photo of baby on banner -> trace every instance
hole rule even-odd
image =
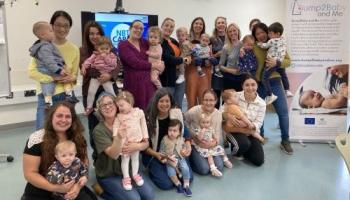
[[[299,82],[297,89],[290,105],[290,141],[317,142],[324,142],[328,143],[333,141],[338,134],[348,131],[349,123],[349,118],[347,117],[348,105],[348,84],[349,64],[338,64],[334,65],[330,65],[313,70],[312,73],[306,74],[305,78]]]
[[[302,84],[298,89],[294,99],[292,103],[292,110],[299,110],[301,114],[347,114],[348,87],[348,80],[349,64],[343,64],[341,65],[335,65],[328,67],[323,71],[311,74]]]

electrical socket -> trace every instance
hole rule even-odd
[[[35,96],[36,94],[36,90],[25,90],[24,92],[24,96],[27,97]]]

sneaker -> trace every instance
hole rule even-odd
[[[214,76],[221,78],[223,77],[223,73],[222,75],[221,71],[217,70],[219,71],[215,71]]]
[[[192,193],[189,187],[187,187],[183,188],[183,189],[185,196],[190,197],[192,196]]]
[[[66,99],[66,101],[71,103],[74,104],[78,103],[79,101],[76,97],[75,95],[66,95],[65,101]]]
[[[267,105],[268,105],[274,102],[278,97],[273,94],[270,96],[266,96],[265,100],[266,104]]]
[[[133,180],[135,181],[136,185],[141,186],[144,184],[144,181],[141,175],[139,174],[137,174],[133,176]]]
[[[198,70],[198,75],[201,77],[207,76],[206,75],[201,69],[199,72]]]
[[[91,186],[95,193],[99,196],[104,192],[102,187],[97,183],[95,183]]]
[[[127,178],[123,178],[122,181],[123,188],[126,190],[131,190],[132,188],[131,182],[131,178],[129,177],[125,177]]]
[[[285,90],[285,93],[287,97],[293,97],[294,95],[291,91],[287,90]]]
[[[230,169],[233,168],[233,165],[228,159],[224,161],[224,166]]]
[[[52,105],[51,103],[45,103],[44,110],[45,108],[45,112],[48,112],[50,109]]]
[[[175,186],[177,191],[177,193],[184,193],[184,189],[180,183],[179,185]]]
[[[293,150],[291,146],[289,141],[282,141],[280,145],[281,150],[286,153],[286,154],[291,155],[293,154]]]
[[[244,160],[244,157],[241,155],[234,155],[233,158],[240,161]]]
[[[182,74],[180,75],[179,75],[176,81],[176,84],[180,84],[184,82],[185,80],[185,78],[183,74]]]
[[[216,167],[211,169],[210,170],[212,175],[216,177],[221,177],[222,175],[222,174]]]

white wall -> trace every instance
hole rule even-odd
[[[123,7],[130,13],[159,14],[159,24],[166,17],[172,17],[176,22],[176,26],[184,26],[189,27],[192,19],[198,16],[202,16],[205,20],[207,27],[207,32],[211,33],[214,26],[214,19],[218,16],[226,16],[229,22],[236,22],[240,27],[243,34],[248,33],[248,26],[250,19],[258,17],[268,24],[278,20],[285,24],[285,1],[277,0],[261,1],[263,0],[123,0]],[[12,86],[34,83],[27,77],[26,70],[29,59],[28,49],[35,40],[31,30],[34,22],[40,20],[49,20],[52,14],[56,10],[61,9],[65,10],[73,16],[73,26],[68,38],[80,47],[81,43],[81,36],[80,11],[102,11],[106,12],[114,10],[116,0],[40,0],[39,6],[35,6],[32,0],[17,0],[11,8],[9,4],[10,0],[5,0],[6,4],[6,11],[10,66],[12,68],[11,75],[11,82]]]
[[[35,39],[32,33],[32,24],[37,21],[41,20],[45,20],[49,21],[52,14],[55,10],[62,9],[70,13],[73,18],[73,26],[69,35],[68,39],[72,41],[79,46],[81,45],[81,34],[80,11],[97,11],[106,12],[114,10],[116,0],[39,0],[39,7],[33,4],[34,0],[17,0],[11,8],[9,4],[10,0],[5,0],[6,4],[7,31],[8,35],[10,66],[13,70],[10,72],[11,78],[12,91],[14,91],[14,98],[8,100],[0,99],[0,126],[31,121],[35,120],[36,105],[34,97],[23,97],[23,90],[34,88],[34,81],[29,79],[26,72],[27,66],[30,58],[28,51]],[[124,0],[123,5],[127,12],[133,13],[154,14],[159,14],[159,24],[166,17],[172,17],[176,22],[176,27],[185,26],[189,28],[191,21],[198,16],[202,16],[205,20],[207,28],[207,33],[211,33],[214,27],[214,19],[218,16],[223,16],[227,18],[229,23],[234,22],[240,26],[243,34],[248,34],[248,26],[250,19],[258,17],[266,23],[269,24],[275,21],[279,21],[285,24],[285,1],[277,0],[261,1],[263,0],[160,0]],[[80,103],[78,107],[78,112],[82,112],[82,107]],[[80,93],[80,87],[76,92]]]

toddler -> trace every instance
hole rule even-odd
[[[182,152],[186,146],[184,142],[184,138],[181,136],[182,130],[182,124],[178,119],[174,119],[169,121],[168,134],[164,136],[161,142],[160,148],[160,152],[164,158],[161,162],[167,163],[167,172],[169,177],[176,187],[178,193],[183,193],[187,196],[192,196],[192,193],[189,187],[190,183],[190,173],[188,165],[185,158],[183,157]],[[181,184],[176,174],[179,166],[183,179],[183,187]]]
[[[218,145],[212,148],[207,149],[203,148],[196,144],[194,144],[194,146],[201,156],[207,158],[211,173],[213,176],[220,177],[222,176],[222,174],[217,168],[214,163],[213,156],[221,156],[223,157],[224,165],[228,168],[232,168],[232,164],[229,160],[222,146]],[[195,129],[195,134],[198,140],[204,140],[208,142],[210,142],[214,140],[218,141],[218,133],[215,133],[215,131],[211,126],[211,119],[210,115],[203,113],[199,115],[199,118],[200,128]]]
[[[79,158],[76,157],[76,148],[75,143],[69,140],[67,140],[57,144],[55,148],[55,156],[57,160],[53,162],[53,164],[48,168],[48,172],[46,178],[50,183],[57,184],[63,184],[69,182],[73,180],[81,186],[85,185],[88,179],[87,180],[88,173],[87,166],[84,165]],[[65,194],[57,193],[52,194],[63,198]]]
[[[162,57],[162,48],[160,42],[161,44],[161,31],[158,27],[154,26],[149,28],[148,35],[149,46],[149,50],[146,52],[149,57],[148,58],[150,63],[154,63],[159,62],[163,63],[161,59]],[[162,70],[157,69],[153,68],[151,70],[151,80],[152,82],[158,89],[162,87],[161,82],[159,79],[159,75],[164,71],[164,64],[161,66],[163,66]]]
[[[268,35],[270,39],[267,43],[263,43],[259,42],[257,44],[260,48],[268,49],[267,54],[267,59],[275,59],[279,62],[282,63],[285,57],[287,49],[286,40],[282,36],[284,28],[279,22],[275,22],[268,27]],[[263,78],[262,82],[264,86],[267,95],[265,99],[267,105],[273,103],[278,97],[272,93],[272,90],[269,81],[271,74],[276,71],[281,75],[282,82],[287,96],[294,96],[289,90],[289,82],[286,73],[285,69],[278,66],[274,66],[276,67],[264,68],[263,74]]]
[[[224,108],[223,113],[226,113],[232,115],[239,120],[243,121],[245,123],[246,127],[253,130],[255,126],[247,117],[241,110],[239,104],[239,98],[235,90],[231,89],[227,89],[229,90],[224,90],[222,96],[224,103]],[[251,135],[260,141],[260,142],[264,143],[264,139],[259,133],[260,129],[257,130]],[[230,123],[226,123],[225,125],[230,128],[234,126],[234,125]]]
[[[48,22],[40,21],[33,24],[33,34],[39,39],[29,48],[30,56],[34,57],[37,61],[38,67],[38,71],[44,74],[54,77],[62,76],[66,76],[67,74],[65,62],[58,50],[52,42],[54,38],[54,34],[51,26]],[[50,82],[40,82],[42,93],[44,95],[45,105],[45,109],[48,109],[53,105],[52,98],[55,92],[55,88],[56,84],[54,80]],[[68,100],[72,103],[77,103],[78,101],[74,94],[72,90],[73,86],[71,83],[64,83],[63,85]]]
[[[82,75],[85,75],[88,68],[93,68],[97,70],[102,73],[109,73],[118,67],[117,58],[115,54],[111,52],[112,48],[112,44],[110,40],[103,36],[96,41],[96,47],[97,51],[94,51],[92,55],[87,59],[86,59],[82,65],[81,70]],[[97,77],[92,77],[89,84],[87,100],[87,104],[84,115],[89,115],[93,110],[93,104],[96,93],[98,89],[101,84]],[[109,80],[102,84],[105,91],[115,96],[115,94],[112,81]]]
[[[180,56],[184,58],[191,55],[192,44],[189,41],[188,37],[189,37],[187,29],[185,27],[181,27],[176,30],[176,35],[179,43],[181,54]],[[178,77],[176,81],[176,84],[180,84],[184,82],[185,80],[184,74],[185,72],[185,63],[183,63],[177,66],[178,70]]]
[[[123,138],[122,144],[133,143],[137,143],[148,139],[148,134],[145,117],[143,112],[140,108],[133,107],[134,103],[134,99],[132,94],[127,91],[123,91],[116,97],[116,104],[118,108],[119,112],[114,122],[113,127],[113,135],[117,135],[119,127],[126,127],[126,136],[127,137]],[[122,159],[121,166],[123,175],[122,184],[125,190],[132,190],[131,179],[129,173],[129,162],[131,157],[132,177],[138,186],[142,186],[144,182],[141,176],[138,172],[139,168],[139,150],[130,155],[123,154]]]
[[[218,60],[214,57],[212,56],[212,52],[210,46],[209,47],[210,39],[210,38],[208,34],[202,34],[200,38],[200,44],[197,44],[194,46],[193,53],[195,64],[197,68],[198,75],[201,77],[202,77],[206,76],[201,67],[202,66],[205,64],[205,61],[209,61],[214,67],[214,75],[218,77],[223,77],[223,76],[220,70]]]
[[[254,37],[251,35],[247,35],[242,38],[243,46],[242,51],[244,51],[243,56],[242,54],[240,55],[238,64],[239,70],[242,73],[248,73],[253,75],[254,77],[256,72],[257,66],[257,60],[254,53],[253,54],[253,49],[255,41]]]

